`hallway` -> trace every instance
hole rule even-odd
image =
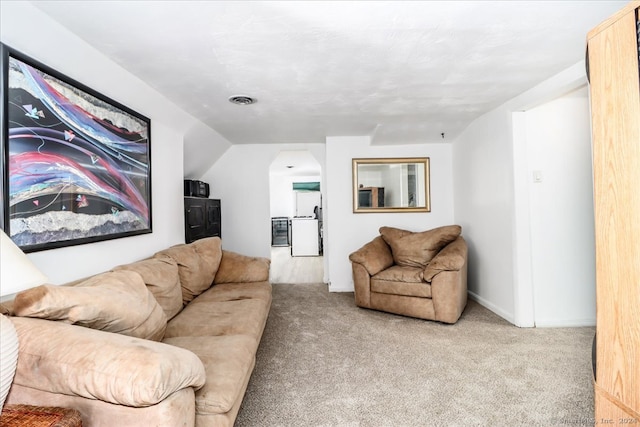
[[[293,257],[290,255],[291,247],[271,247],[271,256],[270,279],[271,283],[323,283],[324,269],[322,256],[315,256]]]

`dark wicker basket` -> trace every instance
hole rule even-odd
[[[0,418],[0,427],[15,427],[19,426],[40,427],[82,427],[82,422],[80,413],[74,409],[65,408],[45,407],[25,405],[4,405]]]

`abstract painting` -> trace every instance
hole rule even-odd
[[[145,117],[1,43],[2,58],[2,180],[1,191],[3,203],[2,227],[25,252],[35,251],[129,236],[151,232],[150,120]]]

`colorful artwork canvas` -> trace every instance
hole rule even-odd
[[[3,109],[2,113],[3,163],[3,229],[26,252],[85,243],[151,232],[150,120],[128,108],[33,60],[2,44],[3,68]]]

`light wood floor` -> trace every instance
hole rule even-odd
[[[290,247],[271,247],[271,256],[270,279],[271,283],[323,283],[324,271],[323,260],[323,256],[315,256],[293,257],[290,254]]]

